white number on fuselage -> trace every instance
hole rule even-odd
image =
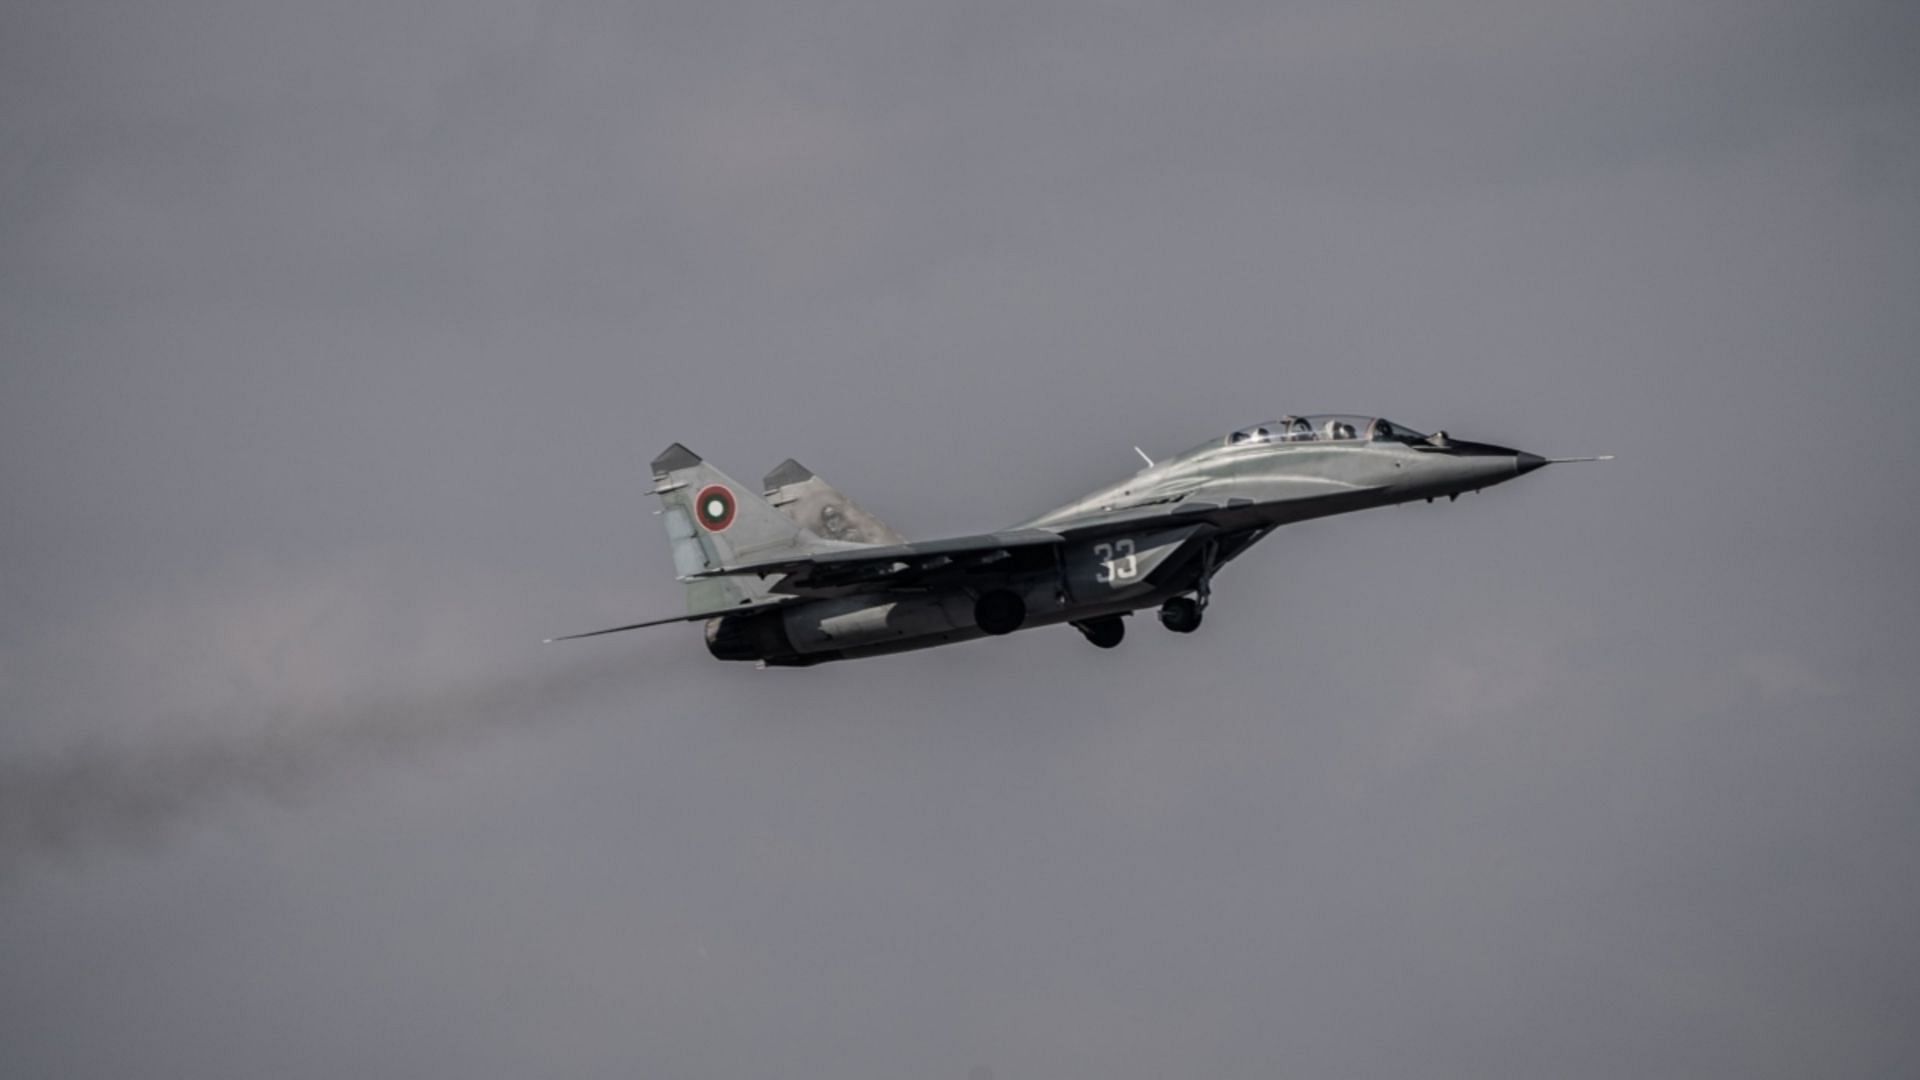
[[[1137,563],[1134,540],[1128,538],[1119,538],[1113,544],[1101,543],[1094,545],[1093,551],[1102,564],[1096,574],[1096,582],[1117,586],[1122,582],[1132,580],[1137,574]]]

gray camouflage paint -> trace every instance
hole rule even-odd
[[[1547,459],[1510,448],[1418,434],[1367,418],[1312,418],[1291,420],[1298,437],[1284,434],[1288,421],[1246,429],[1218,438],[1002,533],[910,544],[790,458],[767,476],[765,503],[677,442],[655,459],[653,470],[680,578],[688,584],[689,618],[710,618],[706,639],[715,657],[790,667],[895,653],[1070,622],[1101,648],[1113,648],[1125,634],[1120,616],[1157,605],[1168,628],[1192,633],[1209,602],[1213,574],[1278,526],[1309,519],[1476,491],[1541,468]],[[658,621],[574,636],[593,636],[672,621]],[[715,502],[704,508],[688,499],[710,492]]]
[[[335,4],[16,2],[0,6],[0,1074],[34,1078],[752,1078],[1086,1080],[1309,1077],[1797,1078],[1920,1074],[1919,560],[1920,5],[1880,2],[1469,0],[1031,4],[409,0]],[[948,536],[1052,508],[1232,423],[1322,402],[1541,450],[1622,454],[1469,497],[1288,525],[1222,574],[1202,633],[1144,630],[1110,655],[1061,630],[782,677],[713,664],[692,627],[563,650],[538,635],[685,608],[645,472],[668,435],[715,454],[745,482],[792,454],[911,536]]]
[[[907,539],[793,459],[788,459],[768,474],[763,481],[764,494],[768,501],[810,532],[829,540],[878,545],[904,544]]]

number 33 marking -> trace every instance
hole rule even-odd
[[[1096,574],[1096,582],[1113,585],[1135,578],[1137,574],[1137,565],[1134,540],[1122,537],[1111,544],[1101,543],[1094,545],[1094,552],[1101,565]]]

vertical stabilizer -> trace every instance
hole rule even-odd
[[[652,461],[653,490],[663,503],[662,513],[671,542],[676,575],[682,577],[795,553],[832,550],[842,546],[826,542],[677,442]],[[687,581],[689,614],[716,612],[778,598],[763,579],[752,575],[740,575]]]
[[[770,503],[808,531],[826,539],[868,545],[889,545],[906,544],[906,538],[869,513],[797,461],[789,458],[767,474],[763,481],[766,496]]]

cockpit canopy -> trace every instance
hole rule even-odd
[[[1313,442],[1389,442],[1412,443],[1427,440],[1427,435],[1380,418],[1338,414],[1319,414],[1287,417],[1239,429],[1226,436],[1224,442],[1228,447],[1255,444]]]

